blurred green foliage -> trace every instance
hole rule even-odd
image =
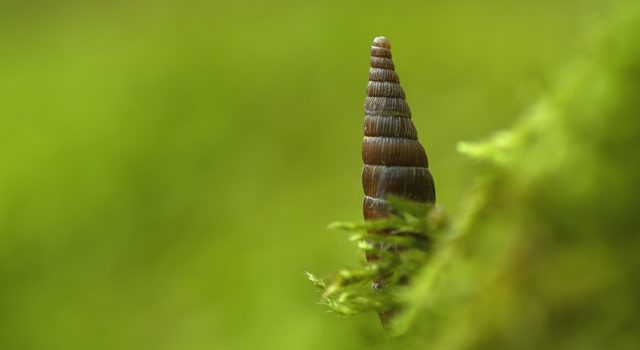
[[[639,108],[640,82],[640,3],[631,2],[619,9],[592,53],[572,63],[556,86],[517,127],[482,144],[462,144],[460,150],[488,164],[475,192],[465,198],[469,209],[459,219],[448,241],[444,242],[406,295],[406,303],[413,307],[398,324],[399,331],[408,331],[403,340],[413,348],[450,349],[637,349],[640,345],[640,279],[640,258],[637,251],[640,241],[640,219],[637,214],[640,140]]]
[[[382,341],[376,315],[341,320],[312,304],[317,297],[303,278],[303,270],[322,272],[356,261],[356,255],[342,234],[325,230],[326,222],[361,218],[360,155],[362,113],[370,39],[384,34],[393,42],[394,56],[422,141],[429,154],[440,202],[454,213],[476,171],[455,150],[456,141],[480,137],[511,124],[523,107],[534,101],[553,79],[556,69],[583,48],[612,1],[455,1],[340,2],[170,1],[51,2],[42,0],[0,3],[0,299],[0,349],[349,349]],[[460,322],[458,331],[471,331],[474,327]],[[568,207],[573,219],[584,213]],[[628,222],[621,221],[614,231],[623,230]],[[621,199],[610,211],[629,203]]]

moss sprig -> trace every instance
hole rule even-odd
[[[440,207],[393,197],[388,199],[392,214],[386,218],[359,223],[337,222],[328,225],[332,229],[341,229],[351,234],[350,239],[359,250],[369,255],[376,255],[377,259],[367,262],[358,267],[346,268],[330,275],[325,280],[307,272],[307,277],[321,293],[321,304],[325,305],[332,311],[341,315],[352,315],[367,312],[378,312],[402,307],[398,292],[407,286],[413,277],[428,261],[432,249],[438,238],[438,233],[443,231],[446,224],[445,214]]]

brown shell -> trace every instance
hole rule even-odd
[[[366,137],[376,136],[399,137],[409,139],[417,140],[417,132],[414,125],[409,118],[391,118],[384,116],[365,116],[364,127],[364,133]]]
[[[423,146],[419,143],[417,132],[411,118],[411,111],[405,99],[405,93],[402,88],[392,58],[389,41],[383,37],[376,37],[371,48],[370,70],[365,105],[364,137],[362,151],[364,166],[362,174],[362,180],[365,197],[363,205],[364,216],[366,220],[380,218],[388,215],[389,209],[386,199],[389,194],[421,202],[435,202],[436,197],[433,179],[428,169],[428,158]]]
[[[432,201],[435,196],[434,189],[431,185],[433,181],[431,174],[426,168],[422,167],[388,166],[370,165],[365,165],[362,174],[362,178],[365,195],[374,198],[383,197],[388,193],[390,193],[410,199],[415,201],[428,202]]]
[[[365,103],[365,115],[394,116],[411,118],[411,112],[409,107],[404,98],[400,98],[377,96],[367,96]]]

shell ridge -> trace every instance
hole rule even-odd
[[[376,37],[370,49],[370,66],[364,108],[365,115],[362,154],[364,164],[362,178],[365,195],[364,207],[365,219],[377,218],[387,215],[388,210],[385,199],[390,194],[424,202],[435,202],[435,192],[432,176],[428,168],[428,158],[424,148],[418,139],[418,133],[411,119],[411,111],[409,106],[392,58],[391,45],[385,37]]]

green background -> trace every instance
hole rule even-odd
[[[603,1],[334,1],[312,2],[192,1],[174,2],[130,1],[54,3],[42,0],[1,4],[0,11],[0,349],[297,349],[354,348],[381,341],[377,315],[337,318],[315,303],[319,297],[303,276],[305,269],[322,274],[361,260],[342,232],[327,231],[326,224],[335,220],[361,221],[360,148],[369,45],[373,36],[384,35],[391,39],[394,59],[435,178],[439,203],[454,214],[473,177],[472,164],[454,150],[459,140],[475,140],[513,124],[588,40],[612,2]]]

